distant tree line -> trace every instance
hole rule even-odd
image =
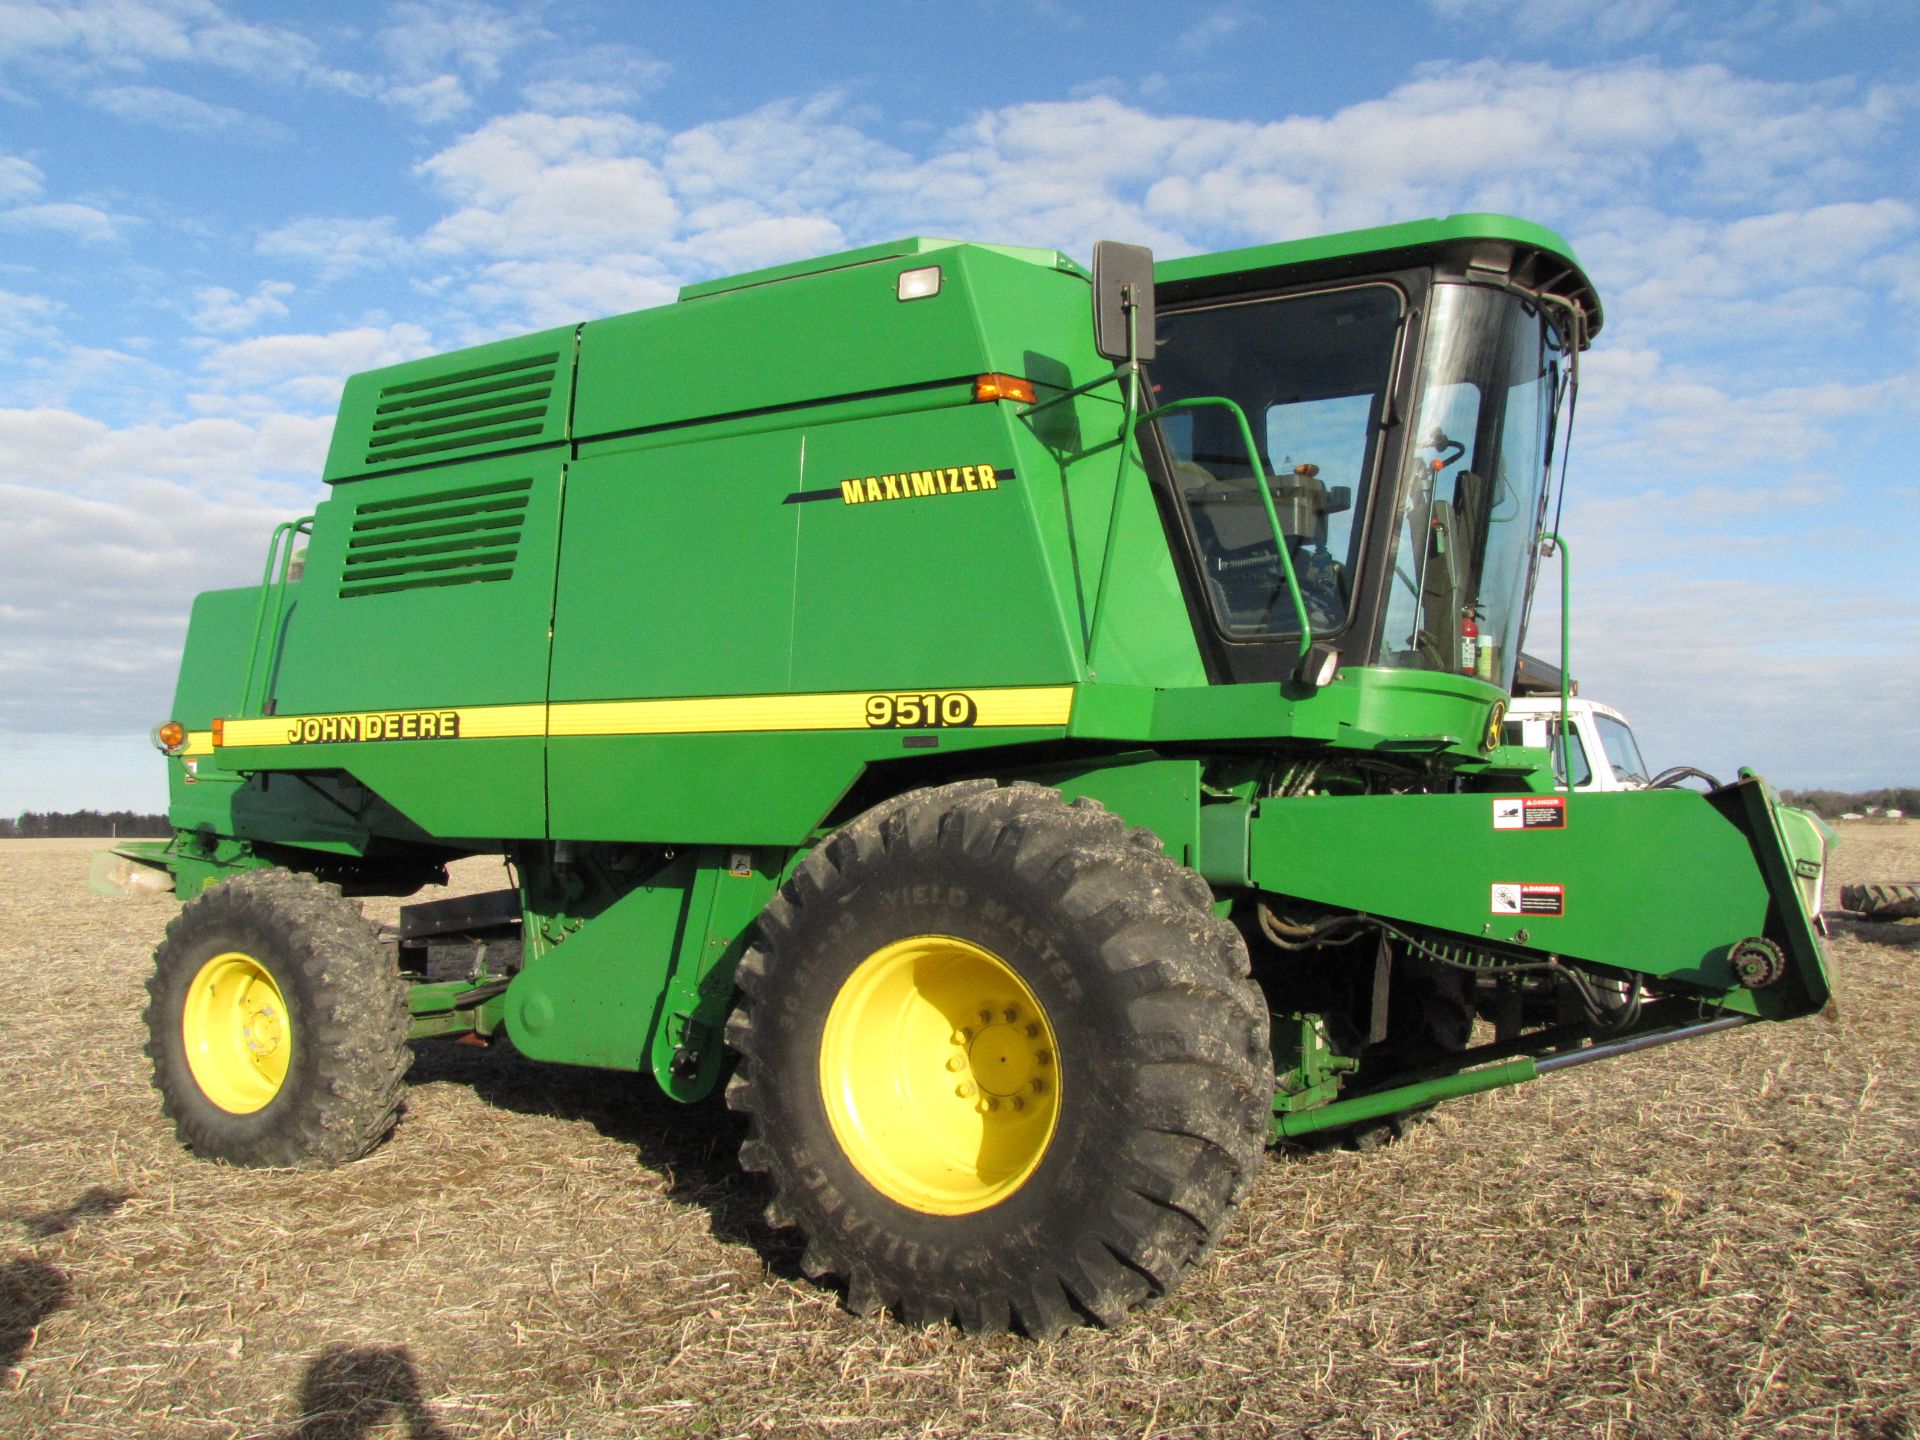
[[[1894,787],[1862,792],[1841,792],[1826,790],[1782,791],[1783,798],[1789,804],[1811,810],[1824,818],[1832,819],[1847,813],[1864,814],[1898,809],[1911,818],[1920,818],[1920,787]]]
[[[0,838],[135,837],[163,838],[173,834],[173,828],[164,814],[144,814],[126,811],[99,812],[92,809],[73,812],[24,812],[14,819],[0,818]]]

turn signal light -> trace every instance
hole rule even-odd
[[[176,754],[185,747],[187,736],[186,728],[179,722],[170,720],[156,727],[152,733],[152,741],[163,753]]]
[[[980,375],[976,380],[975,400],[979,402],[1009,400],[1027,404],[1034,404],[1036,399],[1034,388],[1029,380],[998,373]]]

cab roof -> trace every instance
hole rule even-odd
[[[1155,267],[1157,297],[1163,305],[1269,286],[1334,279],[1401,266],[1435,262],[1574,301],[1585,312],[1588,337],[1598,333],[1603,319],[1599,297],[1566,240],[1550,229],[1516,217],[1487,213],[1468,213],[1161,261]]]

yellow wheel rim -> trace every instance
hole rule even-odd
[[[288,1071],[294,1036],[284,997],[270,972],[252,957],[240,952],[225,952],[205,962],[189,987],[183,1014],[183,1036],[188,1065],[199,1088],[218,1108],[245,1115],[262,1109],[278,1094]]]
[[[1054,1134],[1060,1110],[1060,1079],[1055,1038],[1043,1008],[1017,974],[993,953],[962,939],[920,935],[891,944],[871,954],[850,976],[828,1012],[820,1054],[820,1084],[830,1124],[844,1154],[874,1189],[905,1207],[937,1215],[969,1214],[991,1207],[1015,1192],[1037,1168]]]

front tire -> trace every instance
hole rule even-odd
[[[775,1193],[767,1218],[805,1232],[807,1273],[841,1275],[856,1313],[885,1307],[912,1324],[956,1320],[969,1331],[1049,1334],[1087,1318],[1113,1324],[1133,1305],[1168,1291],[1219,1237],[1253,1180],[1264,1148],[1273,1086],[1266,1017],[1238,932],[1212,916],[1206,883],[1165,857],[1155,839],[1084,800],[1069,806],[1043,787],[970,782],[906,796],[860,818],[812,853],[767,909],[737,976],[744,997],[728,1033],[742,1060],[727,1099],[752,1118],[742,1164],[769,1174]]]
[[[240,1165],[266,1167],[329,1166],[352,1160],[374,1148],[394,1126],[410,1054],[404,984],[355,904],[306,875],[276,869],[249,872],[219,885],[184,905],[157,950],[146,1013],[154,1084],[182,1142],[200,1156]]]

